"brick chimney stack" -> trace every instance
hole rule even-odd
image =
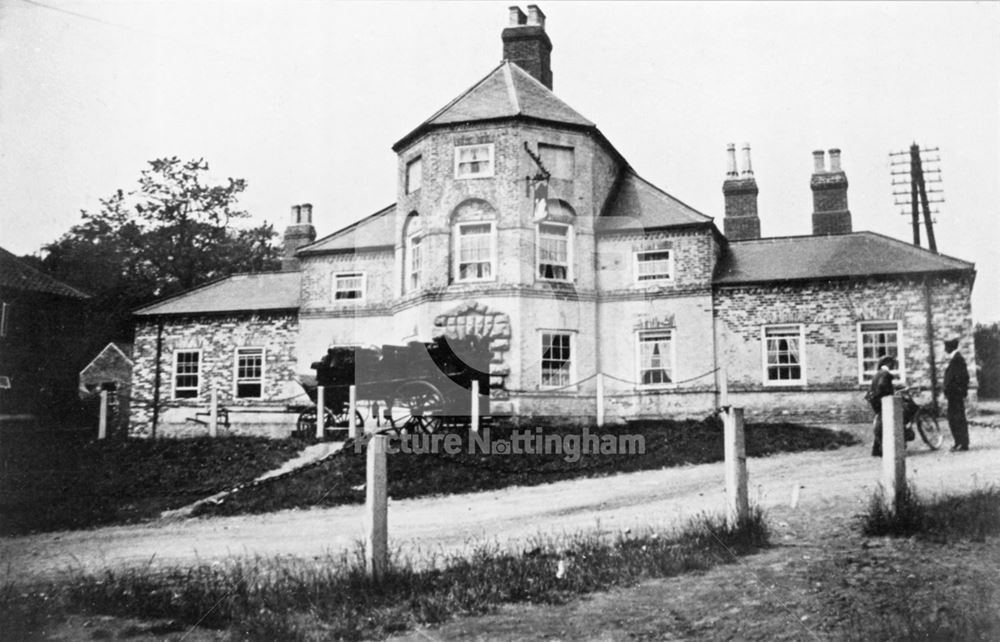
[[[528,5],[527,15],[517,6],[509,7],[509,26],[502,31],[503,51],[503,58],[519,66],[551,90],[553,86],[550,55],[553,46],[545,31],[545,15],[537,5]]]
[[[760,223],[758,215],[757,202],[758,189],[753,172],[750,157],[750,147],[747,142],[742,146],[743,158],[743,168],[741,173],[737,167],[735,145],[731,143],[727,145],[728,165],[726,179],[723,184],[723,190],[725,202],[724,235],[731,240],[760,239]]]
[[[285,229],[283,243],[282,271],[297,271],[300,266],[296,253],[298,249],[313,242],[316,237],[316,231],[312,223],[312,204],[295,205],[291,207],[291,217],[289,226]]]
[[[814,172],[811,178],[810,184],[813,195],[814,211],[812,215],[813,235],[843,234],[852,232],[852,222],[847,200],[848,183],[845,172],[841,168],[841,153],[839,149],[829,149],[829,168],[826,167],[824,151],[820,150],[814,151]]]

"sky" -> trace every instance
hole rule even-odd
[[[292,204],[311,202],[320,237],[390,204],[396,195],[393,143],[494,68],[502,58],[501,34],[511,2],[284,2],[0,0],[0,245],[18,255],[38,253],[116,190],[134,188],[147,160],[168,156],[208,160],[213,179],[245,178],[249,185],[240,202],[257,223],[267,220],[283,230]],[[763,236],[804,235],[811,231],[812,150],[839,148],[850,185],[848,198],[855,230],[870,230],[911,242],[909,219],[894,202],[889,154],[915,143],[938,150],[943,194],[935,229],[939,251],[977,264],[972,316],[978,323],[1000,320],[1000,3],[793,3],[539,2],[546,14],[556,95],[597,125],[640,175],[722,224],[727,143],[751,143]]]

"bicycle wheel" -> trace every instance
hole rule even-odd
[[[914,423],[923,441],[933,450],[937,450],[943,444],[944,436],[936,418],[924,411],[920,411],[914,419]]]

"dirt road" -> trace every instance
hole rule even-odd
[[[473,494],[390,501],[390,545],[417,556],[441,551],[464,550],[472,541],[495,541],[503,546],[518,547],[534,535],[599,529],[612,532],[627,528],[672,526],[703,511],[720,512],[724,504],[724,475],[722,463],[635,473]],[[279,512],[266,515],[150,522],[145,524],[0,539],[0,581],[26,581],[57,576],[67,572],[92,571],[129,565],[173,566],[212,561],[235,556],[293,556],[307,558],[354,548],[362,533],[362,506]],[[879,478],[879,462],[869,456],[867,443],[834,451],[800,453],[748,460],[751,499],[768,509],[776,520],[788,514],[793,487],[800,486],[796,515],[812,514],[818,517],[843,519],[862,510]],[[1000,483],[1000,430],[973,426],[971,433],[973,450],[967,453],[931,452],[922,445],[911,445],[906,471],[922,495],[953,492]],[[865,426],[834,426],[868,436]]]

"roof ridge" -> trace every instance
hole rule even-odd
[[[503,63],[505,79],[509,96],[513,104],[514,110],[516,114],[521,114],[522,112],[516,89],[514,85],[513,76],[511,69],[512,63],[505,59]]]

